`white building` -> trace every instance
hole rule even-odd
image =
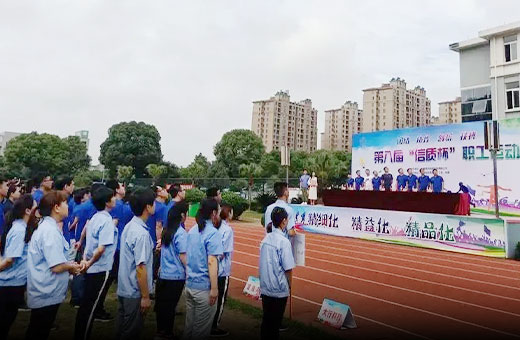
[[[339,109],[325,110],[325,130],[321,135],[321,149],[330,150],[351,151],[352,147],[352,136],[362,130],[362,110],[359,109],[357,102],[346,101]]]
[[[3,156],[8,142],[12,139],[22,134],[23,133],[13,132],[9,132],[5,131],[5,132],[0,133],[0,156]]]
[[[89,132],[86,130],[82,130],[75,132],[75,136],[79,137],[81,141],[85,143],[88,151],[89,143]]]

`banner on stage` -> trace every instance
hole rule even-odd
[[[295,212],[295,227],[302,231],[339,236],[343,236],[413,246],[443,250],[448,250],[463,253],[502,258],[506,257],[506,241],[504,221],[500,219],[450,215],[352,208],[300,205],[291,205]]]
[[[323,301],[318,317],[319,321],[325,324],[335,328],[342,329],[350,328],[351,329],[357,327],[353,314],[349,306],[344,304],[339,303],[325,298]]]
[[[293,253],[296,266],[305,266],[305,234],[296,234],[292,239]]]
[[[260,300],[260,282],[259,278],[253,276],[249,276],[243,291],[244,294],[256,300]]]
[[[352,161],[352,174],[360,169],[363,177],[367,168],[372,173],[376,169],[381,175],[384,167],[388,167],[395,180],[400,167],[406,172],[407,168],[412,168],[415,175],[419,177],[419,169],[424,167],[426,175],[432,177],[432,169],[438,169],[439,175],[443,177],[446,191],[458,192],[460,181],[468,187],[471,200],[477,211],[493,213],[495,200],[492,159],[490,153],[484,146],[484,123],[480,121],[457,124],[411,128],[357,134],[353,136]],[[501,211],[520,216],[520,181],[518,181],[518,170],[520,166],[520,118],[500,120],[500,149],[497,154],[498,164],[498,175],[499,202]]]

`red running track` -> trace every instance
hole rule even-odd
[[[306,233],[306,266],[295,268],[293,276],[293,318],[325,329],[339,336],[356,339],[520,339],[520,263],[514,261],[380,243],[356,239],[319,235]],[[242,290],[249,275],[258,276],[259,245],[264,235],[264,228],[255,224],[237,222],[232,224],[235,234],[235,251],[233,257],[230,296],[260,307],[260,303],[243,296]],[[350,305],[358,325],[358,329],[337,331],[315,322],[324,297]]]

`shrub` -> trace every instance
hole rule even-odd
[[[275,197],[277,196],[272,193],[265,193],[258,195],[256,199],[258,205],[256,210],[263,213],[269,205],[275,202],[277,198]]]
[[[248,205],[248,201],[240,196],[239,194],[233,192],[227,191],[229,192],[223,192],[222,195],[222,201],[232,206],[233,208],[233,218],[236,219],[247,209]]]
[[[192,188],[194,189],[190,189],[186,190],[185,198],[186,202],[191,203],[200,203],[206,196],[206,194],[204,192],[197,188]]]

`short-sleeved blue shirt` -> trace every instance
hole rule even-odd
[[[153,252],[154,246],[146,225],[144,221],[138,217],[133,217],[131,221],[125,226],[121,239],[119,268],[118,275],[118,284],[117,295],[126,298],[140,298],[141,294],[137,280],[137,276],[136,269],[138,265],[143,264],[146,266],[147,274],[147,279],[148,289],[151,290],[153,278]]]
[[[288,231],[294,228],[295,218],[295,214],[293,209],[289,204],[284,201],[280,199],[279,199],[272,204],[267,207],[264,217],[264,222],[266,227],[270,222],[271,224],[271,216],[272,212],[275,207],[279,207],[284,208],[288,215],[288,224],[284,232],[285,236],[289,239]]]
[[[438,176],[435,176],[431,177],[432,188],[434,193],[438,193],[442,192],[443,181],[444,181],[442,177],[437,175]]]
[[[164,226],[164,210],[166,206],[165,204],[161,202],[156,200],[155,203],[155,213],[149,217],[146,223],[148,227],[149,232],[154,244],[154,247],[157,243],[156,228],[156,223],[161,222]]]
[[[430,180],[429,176],[425,175],[421,175],[418,179],[418,185],[419,191],[426,191],[428,188],[430,184]]]
[[[90,220],[87,225],[85,255],[88,261],[91,259],[95,250],[100,246],[105,246],[105,250],[100,257],[86,272],[90,274],[111,271],[113,264],[115,251],[117,246],[118,230],[111,215],[105,210],[96,213]]]
[[[33,194],[33,199],[39,204],[44,195],[43,191],[41,189],[37,189]]]
[[[163,211],[163,228],[166,228],[168,224],[168,214],[170,210],[176,203],[173,199],[165,205],[165,207]]]
[[[187,272],[186,287],[194,289],[207,291],[211,289],[208,264],[208,255],[218,256],[223,254],[222,244],[222,240],[220,235],[210,220],[207,220],[205,228],[200,233],[199,230],[198,225],[193,226],[188,233],[187,240]]]
[[[305,174],[300,177],[300,184],[301,188],[306,189],[308,188],[308,182],[311,177],[307,174]]]
[[[172,280],[186,280],[186,271],[179,255],[187,252],[187,232],[185,231],[184,224],[178,227],[168,247],[162,243],[161,250],[160,269],[159,276],[161,279]]]
[[[92,218],[97,211],[97,210],[93,204],[91,199],[83,203],[78,206],[75,214],[78,219],[78,223],[76,227],[75,234],[76,240],[80,240],[81,235],[82,231],[85,226],[86,222]]]
[[[413,189],[417,188],[417,185],[418,179],[416,175],[413,174],[408,176],[408,191],[413,191]]]
[[[364,182],[364,178],[360,176],[355,178],[355,190],[360,190]]]
[[[231,276],[231,267],[232,255],[233,251],[234,235],[233,230],[226,220],[222,220],[221,225],[218,230],[218,233],[221,235],[223,247],[223,255],[219,257],[219,267],[218,276],[220,277]]]
[[[382,180],[381,177],[374,177],[372,178],[372,182],[373,190],[376,191],[380,191],[381,184]]]
[[[116,205],[110,212],[111,217],[118,220],[117,227],[118,233],[116,250],[120,250],[120,241],[123,230],[126,224],[131,220],[134,215],[131,211],[129,204],[125,203],[122,200],[118,199],[116,201]]]
[[[67,256],[69,245],[64,238],[55,220],[51,217],[45,217],[33,234],[29,243],[27,257],[27,301],[28,305],[31,309],[40,308],[61,303],[65,299],[67,291],[69,274],[67,271],[60,273],[56,273],[52,272],[51,268],[57,265],[67,262]]]
[[[402,174],[398,175],[396,179],[397,181],[398,191],[403,191],[406,186],[408,182],[408,176],[403,174],[401,175]]]
[[[76,204],[72,196],[70,196],[68,200],[68,211],[69,211],[68,215],[63,221],[63,225],[62,232],[64,237],[67,242],[70,242],[70,240],[75,238],[74,231],[70,231],[70,225],[74,222],[73,213]]]
[[[289,296],[289,284],[285,275],[285,272],[294,268],[295,264],[290,241],[285,238],[283,232],[278,228],[273,228],[273,231],[265,236],[260,246],[259,272],[260,278],[260,288],[261,294],[271,297],[282,298]]]
[[[6,243],[3,256],[5,258],[12,258],[13,262],[11,266],[0,272],[0,286],[24,286],[27,281],[27,250],[28,246],[25,242],[25,237],[27,225],[24,220],[20,219],[14,221],[11,228],[7,234],[6,239]]]

